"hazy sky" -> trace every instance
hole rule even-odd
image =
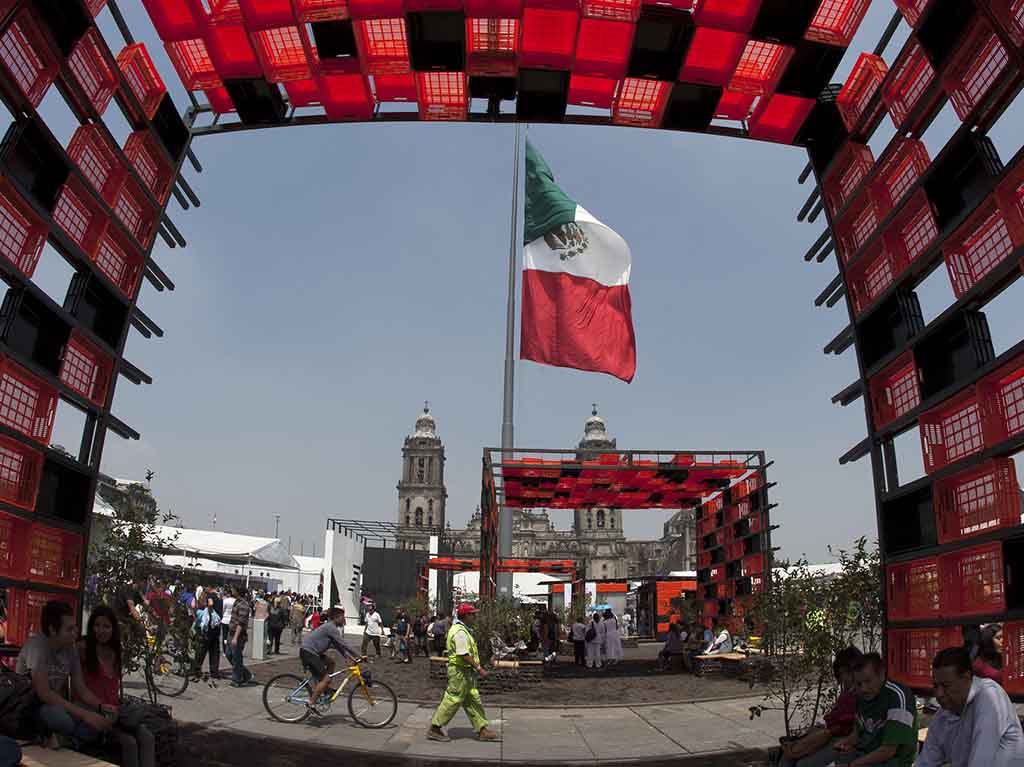
[[[138,443],[109,437],[102,470],[116,477],[140,478],[152,468],[155,494],[189,526],[217,528],[272,536],[275,514],[281,514],[281,538],[321,551],[327,516],[395,520],[402,441],[428,398],[447,450],[448,520],[461,527],[478,503],[481,447],[500,443],[505,277],[509,232],[513,127],[457,124],[351,125],[251,132],[200,139],[193,145],[206,170],[187,174],[203,203],[198,210],[169,209],[190,246],[172,251],[159,242],[154,257],[178,286],[160,295],[145,283],[140,305],[167,333],[149,341],[132,331],[125,356],[155,378],[148,388],[119,379],[114,413],[143,434]],[[869,461],[839,467],[837,459],[866,433],[862,405],[833,406],[829,398],[856,378],[854,354],[827,358],[820,350],[846,323],[846,306],[816,310],[812,300],[835,274],[835,262],[805,264],[801,256],[824,227],[794,222],[810,188],[795,183],[807,159],[802,149],[688,134],[621,128],[530,126],[529,134],[567,192],[625,238],[633,251],[632,292],[638,349],[637,376],[630,386],[609,377],[517,363],[516,443],[525,447],[573,447],[595,400],[622,449],[764,449],[773,460],[775,543],[787,554],[826,559],[826,547],[875,533]],[[121,3],[136,36],[147,43],[180,107],[187,101],[138,0]],[[1018,303],[1004,301],[993,326],[998,352],[1023,335]],[[871,50],[891,13],[890,3],[876,3],[850,51]],[[1019,148],[1024,118],[1019,110],[1004,118],[993,133],[1004,160]],[[667,513],[637,511],[624,517],[628,537],[657,537]],[[927,315],[934,316],[953,297],[943,268],[921,293]],[[45,253],[38,280],[58,293],[64,274],[53,251]],[[949,109],[926,139],[933,155],[956,125]],[[54,441],[77,445],[79,424],[62,409]],[[915,430],[901,452],[909,466],[920,459]],[[52,93],[42,111],[71,131]],[[887,120],[873,144],[879,151],[893,131]],[[907,34],[905,24],[886,57],[890,60]],[[836,79],[844,79],[856,56],[851,52]],[[569,512],[553,512],[559,525],[568,525]],[[109,11],[100,20],[113,42]]]

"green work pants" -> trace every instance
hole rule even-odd
[[[448,683],[443,698],[432,719],[431,724],[438,727],[444,727],[450,722],[460,707],[464,708],[475,731],[479,731],[489,724],[483,707],[479,691],[476,686],[475,674],[471,671],[449,666],[447,670]]]

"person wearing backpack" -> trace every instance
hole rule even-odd
[[[210,676],[213,680],[220,678],[219,666],[220,660],[221,634],[221,617],[215,608],[213,592],[208,592],[204,607],[197,611],[194,627],[196,635],[197,656],[193,673],[197,681],[201,673],[204,660],[209,654],[209,666]]]
[[[595,612],[590,623],[587,628],[585,636],[586,646],[586,668],[602,668],[602,659],[601,654],[604,635],[601,630],[601,617],[599,613]]]
[[[432,626],[431,632],[433,643],[433,647],[435,656],[443,657],[445,654],[445,644],[448,628],[445,615],[439,612]]]

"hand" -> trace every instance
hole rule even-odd
[[[101,732],[109,730],[113,723],[105,717],[98,713],[94,712],[87,712],[82,716],[82,721],[94,729]]]
[[[481,666],[478,670],[478,674],[481,679],[487,679],[489,675],[487,671],[482,667]]]

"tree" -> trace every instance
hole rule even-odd
[[[880,651],[884,623],[883,596],[884,582],[879,550],[877,544],[869,547],[866,537],[861,537],[854,542],[852,550],[828,548],[831,553],[837,554],[841,568],[841,573],[829,581],[829,605],[828,613],[834,621],[834,640],[837,650],[853,644],[864,652]]]
[[[165,649],[151,644],[142,625],[126,613],[126,594],[133,583],[148,576],[162,563],[159,552],[172,548],[177,535],[170,536],[162,532],[161,525],[167,525],[175,519],[173,513],[160,511],[148,487],[141,484],[132,484],[108,499],[115,513],[111,517],[97,518],[91,541],[89,556],[90,579],[87,597],[90,605],[105,604],[111,607],[118,616],[122,627],[123,673],[130,674],[144,670],[151,702],[156,702],[156,692],[152,682],[153,660]],[[175,662],[186,666],[191,633],[191,619],[181,602],[173,599],[168,601],[170,623],[164,641],[164,646],[175,648]]]

